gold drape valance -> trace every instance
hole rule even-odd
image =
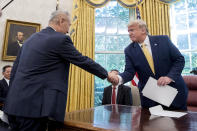
[[[158,1],[166,3],[171,3],[179,1],[180,0],[158,0]]]
[[[138,5],[142,3],[144,0],[116,0],[119,4],[126,8],[130,8],[135,7],[138,3]],[[99,8],[106,5],[110,0],[85,0],[89,5],[95,8]]]
[[[93,7],[95,8],[99,8],[106,5],[110,0],[85,0],[87,3],[88,4]]]
[[[145,1],[143,0],[117,0],[117,2],[121,5],[126,8],[130,8],[137,7],[135,6],[141,4]]]
[[[147,0],[116,0],[119,4],[126,8],[130,8],[137,7],[135,6],[141,4],[145,1]],[[106,5],[110,0],[85,0],[86,3],[95,8],[99,8]],[[162,2],[167,4],[172,3],[180,0],[158,0],[156,1]]]

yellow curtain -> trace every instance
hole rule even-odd
[[[140,6],[139,4],[139,8],[141,15],[142,19],[145,21],[146,21],[149,31],[150,34],[153,35],[166,35],[170,36],[170,22],[169,11],[170,9],[169,4],[162,2],[159,1],[161,0],[145,0]]]
[[[95,41],[94,42],[95,33],[94,35],[95,21],[94,8],[91,7],[84,2],[84,0],[74,0],[73,3],[72,26],[71,24],[71,37],[75,46],[82,54],[94,59],[94,55]],[[93,107],[94,103],[94,76],[89,73],[73,65],[71,65],[70,69],[68,90],[67,105],[66,111],[68,112],[76,110],[84,109]]]

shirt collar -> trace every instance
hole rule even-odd
[[[118,85],[115,86],[116,88],[116,89],[120,86]],[[114,86],[113,86],[112,84],[112,90]]]
[[[56,31],[53,27],[49,26],[51,28],[55,31]]]
[[[150,46],[149,37],[147,35],[145,39],[144,42],[147,46]]]
[[[9,80],[4,77],[4,78],[8,85],[9,85]]]
[[[141,46],[142,44],[143,43],[147,46],[150,46],[149,38],[148,35],[147,35],[144,41],[144,42],[140,43]]]

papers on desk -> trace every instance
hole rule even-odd
[[[157,84],[157,80],[151,77],[150,76],[142,92],[143,95],[148,98],[159,103],[168,107],[169,107],[172,102],[177,94],[178,93],[177,89],[176,89],[172,87],[167,85],[165,86],[158,86]]]
[[[187,114],[187,113],[180,112],[170,111],[163,110],[162,106],[161,105],[157,105],[159,106],[156,106],[149,108],[149,110],[151,114],[152,115],[163,116],[174,117],[179,118]]]

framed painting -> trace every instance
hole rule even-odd
[[[41,25],[38,23],[34,23],[21,21],[11,20],[8,19],[6,23],[6,25],[4,41],[2,60],[14,61],[15,60],[18,53],[22,45],[28,37],[30,37],[33,33],[38,32],[40,31]]]

